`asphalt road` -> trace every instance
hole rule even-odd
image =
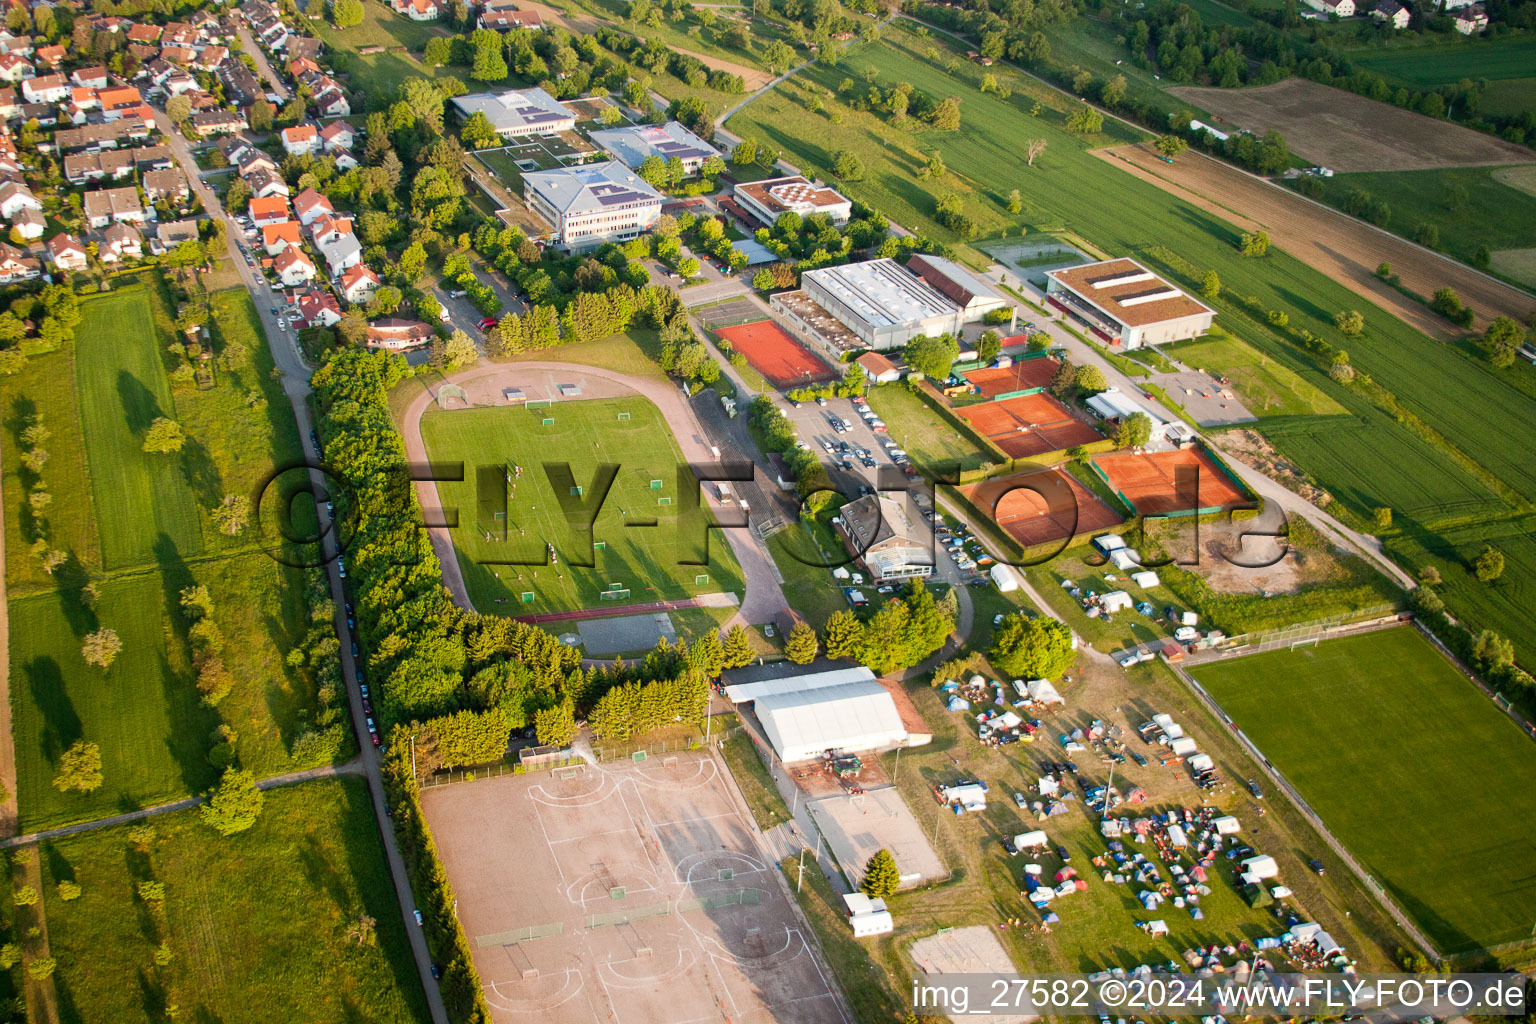
[[[379,751],[369,743],[355,662],[350,653],[344,608],[347,596],[334,559],[326,567],[336,611],[335,627],[342,640],[340,653],[354,725],[380,838],[385,850],[406,930],[434,1024],[447,1024],[448,1019],[436,981],[431,976],[431,958],[422,930],[413,917],[416,904],[386,805],[381,777]],[[310,370],[302,358],[294,335],[270,310],[280,302],[261,275],[238,256],[237,248],[230,256],[257,309],[286,394],[291,403],[302,441],[308,446],[312,425],[308,405]],[[232,239],[243,237],[238,226],[228,218],[217,197],[203,181],[187,141],[177,133],[163,112],[155,111],[158,125],[210,217],[224,218]],[[326,486],[324,475],[317,467],[308,470],[314,494],[323,494]],[[321,543],[328,557],[337,555],[336,539],[328,535]]]

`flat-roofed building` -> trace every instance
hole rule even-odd
[[[736,185],[733,195],[737,203],[765,226],[771,226],[782,213],[794,212],[804,216],[818,213],[827,215],[836,226],[845,223],[851,218],[851,201],[833,189],[813,184],[801,175]]]
[[[1216,311],[1183,292],[1134,260],[1122,258],[1047,272],[1047,301],[1113,345],[1132,349],[1196,337],[1205,333],[1211,327]]]
[[[554,226],[558,244],[572,251],[582,251],[609,242],[633,238],[652,228],[660,217],[664,197],[617,160],[553,170],[529,172],[524,175],[524,196],[531,209]]]
[[[892,259],[879,259],[867,262],[820,268],[802,273],[802,291],[806,297],[833,316],[859,339],[863,346],[882,351],[900,347],[919,335],[935,336],[960,331],[965,311],[923,279]]]
[[[675,157],[681,161],[684,173],[691,176],[699,173],[705,161],[712,156],[720,156],[719,152],[679,122],[669,121],[660,125],[646,125],[591,131],[591,140],[611,156],[632,169],[638,170],[646,158],[654,155],[666,162]]]
[[[551,134],[574,129],[576,115],[541,88],[520,89],[497,93],[477,93],[456,97],[451,101],[463,119],[477,112],[484,113],[498,133],[506,138],[538,134]]]

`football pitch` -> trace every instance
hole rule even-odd
[[[541,408],[518,406],[427,412],[420,423],[424,443],[433,462],[463,462],[464,480],[437,483],[444,509],[457,509],[454,547],[472,600],[481,611],[517,615],[640,604],[742,590],[741,571],[722,533],[705,529],[712,518],[699,484],[680,484],[679,470],[688,469],[670,429],[655,406],[639,396],[560,402]]]
[[[1443,953],[1451,954],[1526,938],[1536,920],[1536,842],[1529,826],[1536,814],[1536,745],[1412,628],[1403,627],[1323,642],[1320,646],[1260,654],[1196,668],[1193,673],[1366,868],[1408,912]]]

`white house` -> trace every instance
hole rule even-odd
[[[308,227],[322,216],[334,215],[334,209],[328,198],[311,188],[306,188],[293,198],[293,211],[303,225]]]
[[[441,10],[436,0],[390,0],[390,6],[396,13],[401,14],[414,21],[421,22],[437,20],[440,16]]]
[[[1314,9],[1339,18],[1346,18],[1353,17],[1356,12],[1355,0],[1305,0],[1306,4]]]
[[[0,216],[8,220],[14,218],[22,209],[42,210],[42,203],[25,184],[13,181],[0,185]]]
[[[296,246],[289,246],[273,260],[273,269],[282,283],[288,287],[294,287],[312,282],[319,273],[313,262]]]
[[[312,125],[297,125],[284,129],[281,133],[282,142],[285,152],[292,155],[315,153],[321,146],[318,130]]]
[[[524,196],[533,210],[554,226],[558,242],[568,250],[579,251],[595,247],[607,242],[627,240],[650,230],[660,218],[663,196],[617,160],[572,167],[532,172],[524,174]]]
[[[368,302],[382,283],[378,275],[369,268],[359,263],[345,270],[338,279],[337,287],[342,299],[351,304],[359,304]]]
[[[1489,18],[1481,5],[1473,5],[1460,10],[1456,15],[1454,21],[1456,30],[1463,35],[1471,35],[1484,31],[1489,26]]]
[[[69,234],[61,234],[48,241],[47,246],[51,261],[55,267],[62,271],[84,270],[88,264],[88,252],[78,238]]]
[[[345,234],[319,245],[318,247],[327,264],[330,275],[334,277],[343,271],[357,265],[361,262],[362,248],[356,236],[352,234]]]
[[[1411,18],[1411,11],[1396,0],[1381,0],[1372,12],[1372,17],[1390,23],[1394,29],[1400,30],[1408,28]]]

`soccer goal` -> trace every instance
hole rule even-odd
[[[556,777],[563,780],[579,778],[585,774],[586,768],[585,764],[575,764],[555,769],[554,773]]]
[[[1318,647],[1320,639],[1319,635],[1308,638],[1291,642],[1289,646],[1289,650],[1295,650],[1299,648],[1310,646],[1314,648]]]

